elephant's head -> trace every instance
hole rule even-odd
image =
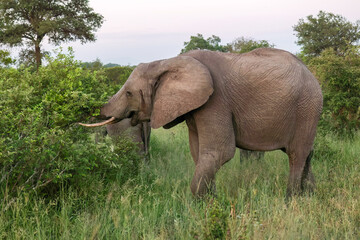
[[[208,99],[213,92],[213,84],[211,75],[207,67],[192,57],[184,56],[179,56],[171,59],[157,61],[137,66],[124,85],[101,109],[101,115],[111,119],[99,124],[87,125],[85,126],[97,126],[119,121],[125,118],[131,118],[131,124],[135,126],[138,122],[147,121],[151,121],[152,128],[158,128],[172,122],[179,117],[203,105]]]

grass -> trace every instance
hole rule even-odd
[[[184,124],[169,130],[154,130],[151,141],[151,163],[141,165],[140,174],[129,180],[125,185],[121,186],[115,182],[107,183],[96,180],[89,182],[87,188],[81,189],[64,188],[58,197],[49,201],[33,193],[21,194],[16,198],[9,198],[4,193],[0,205],[0,239],[216,239],[360,239],[360,138],[359,134],[352,140],[340,140],[330,135],[318,137],[316,147],[318,148],[313,159],[313,170],[318,186],[311,196],[295,196],[287,205],[284,200],[288,173],[287,156],[280,151],[265,153],[265,160],[240,161],[239,153],[217,173],[217,198],[199,202],[193,198],[189,187],[194,168],[194,164],[189,152],[187,130]]]

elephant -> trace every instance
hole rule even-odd
[[[149,146],[151,130],[150,123],[148,122],[143,122],[139,123],[135,126],[131,126],[131,119],[126,118],[116,123],[106,125],[106,133],[111,137],[117,137],[122,136],[124,135],[130,137],[136,144],[137,142],[140,150],[140,153],[146,157],[148,156],[149,152]]]
[[[300,59],[285,50],[269,48],[260,48],[244,54],[225,53],[206,50],[194,50],[168,59],[139,64],[134,70],[122,88],[101,108],[100,113],[107,120],[98,124],[106,124],[128,118],[133,126],[140,122],[149,121],[153,129],[161,127],[168,129],[184,121],[187,125],[191,154],[195,164],[195,169],[190,187],[194,197],[202,197],[215,191],[215,175],[220,168],[234,156],[236,147],[247,150],[260,151],[281,150],[287,154],[289,161],[289,173],[286,196],[290,197],[311,189],[316,185],[311,168],[311,160],[317,124],[321,114],[323,102],[322,92],[317,80]]]

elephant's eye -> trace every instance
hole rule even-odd
[[[126,94],[128,97],[132,96],[132,93],[129,91],[127,91]]]

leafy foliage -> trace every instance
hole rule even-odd
[[[40,49],[41,43],[46,36],[50,43],[58,44],[68,41],[80,40],[83,43],[90,41],[95,41],[95,37],[94,32],[103,24],[103,17],[95,12],[88,6],[89,0],[68,0],[64,1],[56,0],[51,1],[33,0],[1,0],[0,3],[0,30],[0,43],[7,44],[11,46],[23,46],[24,44],[32,48],[33,57],[36,61],[37,67],[41,66],[41,60],[43,56]]]
[[[275,47],[275,45],[270,43],[266,40],[255,40],[250,38],[240,37],[235,40],[227,45],[230,52],[237,53],[244,53],[249,52],[255,49],[260,48],[271,48]]]
[[[123,85],[128,78],[132,72],[134,70],[135,66],[122,66],[115,64],[110,63],[105,65],[99,60],[101,59],[96,59],[95,61],[89,62],[83,62],[81,63],[82,67],[88,69],[92,71],[103,71],[106,77],[106,83],[111,87],[113,87],[114,91],[115,92]]]
[[[9,192],[18,189],[41,189],[48,191],[56,190],[64,181],[77,185],[95,176],[110,177],[112,172],[121,169],[129,174],[133,173],[138,160],[136,145],[128,142],[121,142],[115,146],[107,139],[97,143],[89,137],[89,130],[77,125],[76,122],[87,121],[88,116],[97,114],[100,106],[104,104],[111,93],[105,91],[109,89],[105,75],[100,71],[91,71],[81,68],[80,63],[74,60],[71,50],[69,55],[58,53],[57,57],[48,59],[49,64],[45,67],[40,67],[38,71],[34,73],[26,69],[0,69],[0,166],[1,176],[0,183],[3,188],[5,183]]]
[[[360,125],[360,48],[354,46],[346,51],[343,56],[339,56],[333,48],[328,49],[322,52],[319,57],[314,58],[309,62],[309,66],[313,71],[321,83],[324,97],[323,124],[340,133],[351,133],[354,131],[359,129]]]
[[[360,121],[360,98],[359,94],[360,90],[360,74],[359,70],[360,64],[360,55],[358,43],[360,39],[360,20],[356,23],[352,23],[348,21],[342,16],[320,11],[316,17],[311,15],[307,17],[307,21],[300,19],[297,25],[294,26],[294,30],[298,39],[297,43],[302,46],[302,52],[298,55],[309,67],[321,83],[324,99],[324,105],[322,118],[319,125],[324,129],[329,130],[333,130],[338,133],[348,135],[359,129]]]
[[[211,37],[205,40],[202,34],[197,34],[197,36],[191,36],[189,42],[184,42],[184,47],[181,51],[182,54],[191,50],[205,49],[215,51],[225,52],[240,53],[245,53],[253,50],[257,48],[271,47],[275,47],[275,45],[270,43],[265,40],[255,40],[250,38],[240,37],[236,39],[232,42],[225,45],[220,44],[221,40],[220,37],[214,35]]]
[[[340,55],[345,52],[351,46],[357,43],[360,39],[360,21],[353,23],[350,22],[340,15],[336,15],[332,13],[328,13],[321,10],[315,18],[313,15],[306,16],[306,20],[302,19],[299,20],[298,24],[293,27],[294,30],[298,39],[297,44],[302,46],[302,50],[305,55],[313,57],[315,56],[319,56],[323,50],[332,47],[337,54]]]
[[[99,69],[103,68],[103,64],[99,58],[98,57],[95,61],[89,62],[83,62],[81,65],[85,68],[93,70],[101,70]]]
[[[102,68],[107,68],[118,67],[121,65],[113,63],[108,63],[104,65],[98,57],[95,61],[89,62],[82,62],[82,66],[85,68],[96,70],[98,70]]]
[[[184,53],[193,50],[206,49],[214,51],[226,52],[227,48],[224,46],[220,45],[221,40],[220,37],[214,35],[205,40],[203,36],[203,35],[198,33],[197,36],[191,36],[189,42],[184,42],[184,47],[181,51],[181,53]]]
[[[105,68],[104,71],[104,72],[108,81],[109,81],[109,85],[120,86],[122,86],[128,78],[134,69],[136,67],[132,66],[118,66],[114,67]]]
[[[0,50],[0,68],[1,66],[5,66],[5,67],[15,63],[15,60],[10,57],[10,53],[9,52],[4,50]]]
[[[105,68],[119,67],[121,65],[114,63],[108,63],[103,66]]]
[[[226,236],[228,223],[227,224],[228,216],[228,215],[219,201],[213,198],[214,199],[211,199],[207,208],[203,230],[204,239],[225,239]]]

